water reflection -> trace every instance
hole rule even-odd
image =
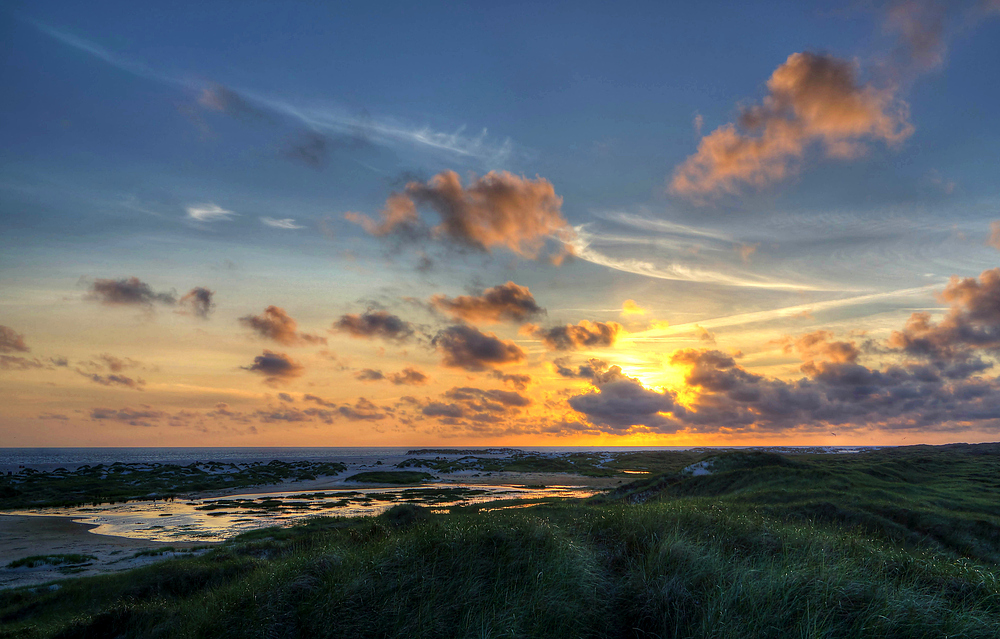
[[[220,541],[250,530],[273,526],[289,526],[307,517],[324,515],[353,517],[378,514],[398,503],[413,503],[427,506],[439,511],[455,506],[506,500],[588,497],[598,492],[592,489],[566,486],[531,487],[460,484],[425,484],[418,487],[329,489],[306,493],[294,491],[236,494],[219,497],[171,501],[147,501],[91,507],[55,508],[12,512],[7,514],[61,515],[73,517],[74,521],[98,525],[90,532],[162,542]]]

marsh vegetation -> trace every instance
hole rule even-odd
[[[1000,621],[1000,455],[996,445],[901,448],[853,455],[797,456],[743,452],[700,456],[711,472],[697,476],[683,469],[648,477],[591,500],[553,501],[518,509],[495,509],[489,504],[472,504],[441,515],[415,504],[399,504],[378,517],[342,518],[318,517],[291,528],[270,528],[247,533],[197,556],[177,558],[125,573],[62,581],[60,589],[24,588],[0,592],[0,637],[821,637],[996,637]]]

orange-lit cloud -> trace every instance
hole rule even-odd
[[[383,236],[397,231],[414,236],[424,235],[426,230],[417,211],[418,207],[428,207],[439,215],[442,223],[428,230],[432,235],[487,252],[501,246],[523,257],[535,258],[548,238],[567,240],[574,234],[561,213],[562,198],[556,195],[553,185],[544,178],[529,179],[506,172],[490,172],[464,187],[455,171],[443,171],[425,183],[409,182],[402,193],[390,195],[378,221],[356,213],[348,213],[346,219],[359,224],[372,235]]]
[[[277,384],[301,376],[304,372],[304,367],[285,354],[268,350],[264,350],[262,355],[255,357],[253,364],[243,369],[265,376],[267,384]]]
[[[30,350],[24,340],[24,336],[18,333],[11,328],[6,326],[0,325],[0,353],[19,352],[27,352]]]
[[[794,174],[809,148],[817,146],[826,157],[852,158],[866,153],[865,141],[878,141],[897,145],[914,131],[908,120],[908,106],[898,98],[894,86],[879,87],[858,81],[856,67],[850,62],[824,54],[805,52],[793,54],[776,69],[767,83],[768,93],[761,104],[742,109],[738,122],[721,126],[701,140],[697,152],[675,170],[670,185],[671,192],[694,199],[725,193],[736,193],[745,185],[762,187]]]
[[[333,326],[333,330],[347,333],[356,338],[372,338],[377,337],[398,342],[407,340],[413,335],[414,330],[411,324],[400,318],[385,311],[379,311],[369,310],[362,314],[344,314]]]
[[[494,333],[484,333],[471,326],[465,325],[455,325],[442,330],[433,338],[431,344],[441,352],[443,357],[442,362],[445,366],[461,368],[471,371],[481,371],[493,367],[520,363],[527,357],[523,350],[513,342],[500,339]]]
[[[614,346],[618,336],[624,332],[622,325],[616,322],[591,322],[587,320],[582,320],[576,325],[569,324],[545,329],[537,329],[534,334],[541,338],[546,347],[553,350],[573,350]]]
[[[240,323],[253,330],[261,337],[266,338],[287,346],[306,344],[326,344],[327,340],[323,337],[297,332],[297,323],[283,308],[272,305],[267,307],[262,315],[249,315],[239,318]]]

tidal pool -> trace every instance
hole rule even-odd
[[[67,516],[78,522],[97,525],[90,532],[161,542],[210,542],[221,541],[247,531],[272,526],[289,526],[310,516],[357,516],[376,515],[399,503],[412,503],[435,509],[505,500],[524,500],[548,498],[585,498],[599,492],[593,489],[569,486],[527,487],[466,484],[423,484],[419,486],[383,488],[340,488],[306,492],[294,491],[237,494],[170,501],[140,501],[109,505],[11,511],[4,514]]]

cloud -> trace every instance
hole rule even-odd
[[[78,373],[93,382],[105,386],[119,386],[141,391],[143,390],[146,383],[142,378],[133,379],[124,375],[117,374],[101,375],[77,370]]]
[[[574,350],[590,348],[610,347],[614,345],[618,337],[624,330],[621,324],[614,322],[591,322],[587,320],[583,320],[576,325],[571,324],[544,329],[536,330],[535,335],[541,338],[546,347],[553,350]]]
[[[532,381],[531,376],[526,374],[513,374],[503,373],[502,371],[494,370],[489,373],[494,378],[503,382],[507,385],[518,390],[525,390]]]
[[[497,366],[516,364],[526,360],[525,352],[514,342],[502,340],[492,333],[483,333],[470,325],[457,325],[441,330],[430,343],[442,353],[444,366],[462,368],[471,371],[480,371]]]
[[[786,354],[794,351],[805,361],[821,360],[839,363],[855,363],[860,355],[860,351],[854,342],[832,341],[833,335],[830,331],[818,330],[811,333],[804,334],[794,338],[789,337],[784,340],[783,350]]]
[[[669,391],[659,392],[647,389],[636,379],[624,375],[619,366],[613,366],[604,373],[597,376],[594,380],[595,391],[572,397],[568,400],[570,407],[586,416],[592,423],[605,427],[613,432],[625,432],[639,426],[655,430],[669,430],[672,426],[671,413],[684,411],[676,403],[676,395]]]
[[[939,367],[959,366],[952,374],[961,374],[967,366],[984,368],[988,365],[980,361],[977,350],[985,350],[993,354],[1000,353],[1000,267],[981,272],[979,279],[953,277],[938,298],[950,305],[949,311],[940,322],[935,323],[928,312],[914,312],[902,330],[893,332],[888,342],[891,348],[898,349],[909,355],[926,358]]]
[[[170,305],[176,304],[176,299],[173,294],[164,292],[158,293],[153,291],[150,286],[134,276],[118,280],[108,279],[96,279],[92,282],[86,298],[107,305],[138,305],[150,307],[154,302]]]
[[[701,326],[696,324],[694,327],[698,334],[699,340],[706,342],[713,345],[716,344],[716,335]]]
[[[503,423],[520,414],[522,410],[532,404],[532,400],[516,392],[496,389],[483,389],[472,387],[454,387],[441,395],[439,400],[432,400],[425,403],[417,402],[420,407],[420,414],[425,417],[437,418],[441,422],[450,426],[477,424],[481,427]]]
[[[90,417],[94,420],[110,420],[122,422],[135,426],[151,427],[157,425],[150,422],[159,421],[169,416],[167,413],[147,407],[139,409],[134,409],[129,407],[125,407],[120,409],[100,408],[95,408],[91,410]]]
[[[30,350],[24,340],[24,336],[16,332],[11,328],[6,326],[0,325],[0,353],[21,352],[29,352]]]
[[[180,305],[189,307],[191,312],[199,318],[207,319],[216,305],[213,300],[214,292],[204,287],[195,287],[179,299]]]
[[[7,355],[0,355],[0,370],[15,370],[24,371],[44,367],[44,364],[36,358],[29,358]]]
[[[576,367],[571,366],[569,357],[555,358],[552,363],[558,375],[565,378],[571,378],[594,379],[607,370],[609,366],[608,362],[595,358],[588,359],[586,364],[582,364]]]
[[[379,337],[383,339],[400,342],[408,339],[415,333],[412,325],[398,317],[385,311],[379,311],[369,310],[362,314],[344,314],[333,326],[334,330],[345,332],[356,338],[370,338]]]
[[[270,227],[289,230],[293,230],[305,228],[304,226],[295,224],[295,220],[291,218],[277,219],[266,217],[260,217],[261,223]]]
[[[990,223],[990,234],[986,244],[1000,250],[1000,221],[994,221]]]
[[[804,52],[793,54],[776,69],[767,83],[768,93],[761,104],[743,108],[737,124],[729,123],[718,128],[701,140],[697,151],[675,170],[669,187],[673,193],[696,200],[721,193],[736,193],[745,185],[762,187],[794,175],[809,148],[819,147],[825,157],[847,159],[864,155],[867,141],[878,141],[896,145],[912,134],[907,104],[897,98],[895,86],[878,87],[858,80],[856,67],[850,62],[824,54]]]
[[[304,367],[283,353],[279,353],[268,350],[264,350],[262,355],[255,357],[253,364],[242,369],[260,374],[266,377],[265,382],[269,384],[277,384],[301,376],[304,372]]]
[[[918,0],[904,0],[890,3],[883,25],[884,32],[898,37],[898,43],[893,62],[895,67],[900,70],[912,68],[913,71],[924,72],[939,68],[943,65],[947,49],[945,34],[947,11],[946,3]]]
[[[234,117],[247,117],[267,120],[271,118],[268,112],[255,106],[242,95],[228,87],[216,84],[203,88],[198,99],[198,104],[207,109],[221,112]]]
[[[644,315],[648,312],[636,303],[633,299],[628,299],[623,302],[621,312],[623,316]]]
[[[459,296],[453,299],[443,295],[435,295],[431,300],[432,307],[456,318],[474,323],[496,323],[504,321],[517,322],[524,322],[546,312],[536,302],[528,287],[518,285],[511,281],[486,289],[478,296]]]
[[[487,252],[503,247],[522,257],[535,259],[547,239],[553,238],[568,242],[574,235],[561,213],[562,198],[556,195],[552,184],[544,178],[529,179],[506,172],[490,172],[481,177],[472,179],[468,187],[463,187],[458,174],[453,171],[443,171],[424,183],[413,181],[406,185],[404,192],[394,194],[388,199],[379,221],[357,214],[347,214],[347,219],[359,224],[371,235],[381,236],[400,231],[412,236],[425,235],[427,230],[417,211],[418,207],[429,207],[439,215],[442,223],[428,230],[436,237],[444,238],[460,245]]]
[[[212,203],[193,205],[186,208],[188,218],[200,222],[204,222],[227,221],[238,214],[232,211],[224,209]]]
[[[261,337],[273,340],[281,344],[288,346],[307,344],[326,344],[327,340],[323,337],[297,332],[297,322],[280,307],[272,305],[267,307],[262,315],[250,315],[239,318],[240,323],[253,330]]]
[[[340,415],[352,421],[377,421],[386,419],[387,415],[384,411],[370,401],[365,398],[359,398],[353,406],[347,405],[341,406],[337,409]]]
[[[389,375],[388,379],[395,385],[426,385],[429,381],[429,377],[424,373],[412,367],[407,367],[400,371]]]
[[[384,374],[379,370],[366,368],[359,371],[354,374],[355,379],[366,382],[373,381],[380,381],[385,379]]]

